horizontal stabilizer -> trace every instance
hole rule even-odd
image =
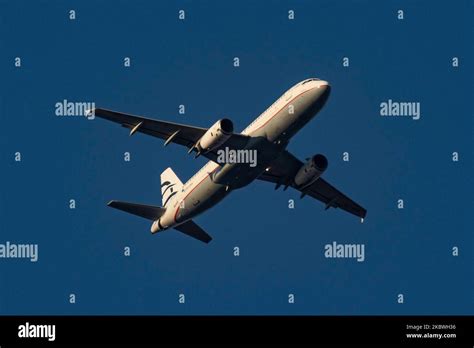
[[[128,213],[132,214],[154,221],[161,217],[165,211],[165,208],[154,206],[139,204],[120,201],[113,200],[108,203],[108,206],[124,211]]]
[[[208,234],[200,227],[194,222],[190,220],[174,228],[179,231],[189,236],[199,240],[205,243],[209,243],[212,239],[212,237]]]

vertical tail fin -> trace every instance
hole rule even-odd
[[[161,181],[162,206],[163,204],[164,208],[182,188],[183,184],[177,176],[169,166],[165,171],[162,172],[160,177]]]

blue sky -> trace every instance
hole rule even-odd
[[[1,149],[0,243],[38,243],[39,261],[0,259],[0,314],[315,314],[322,315],[373,314],[472,314],[474,285],[472,220],[473,116],[473,30],[473,2],[389,1],[265,1],[255,2],[182,1],[163,3],[148,1],[0,1],[0,85]],[[369,210],[365,223],[334,208],[325,212],[321,203],[307,198],[300,200],[297,191],[275,191],[270,183],[256,182],[234,193],[216,207],[195,220],[215,238],[208,246],[178,233],[149,234],[149,222],[106,207],[110,198],[158,205],[161,201],[158,175],[170,165],[184,182],[206,162],[203,158],[193,160],[184,148],[172,144],[165,149],[161,140],[141,135],[130,137],[122,127],[105,121],[55,116],[54,104],[65,99],[73,101],[93,101],[100,107],[209,128],[218,118],[231,117],[237,130],[243,129],[288,88],[307,77],[319,77],[332,83],[332,95],[321,113],[291,141],[288,149],[302,159],[319,152],[326,155],[330,165],[323,177]],[[380,103],[389,99],[421,103],[421,119],[380,117]],[[365,244],[365,261],[324,258],[324,245],[332,242]],[[180,8],[186,10],[186,21],[177,20]],[[180,103],[186,105],[186,115],[177,114]],[[131,57],[131,67],[123,67],[123,57]],[[350,57],[350,67],[342,67],[342,57]],[[22,68],[14,67],[14,57],[21,57]],[[180,292],[186,295],[186,304],[177,303]],[[125,245],[132,249],[129,258],[122,255]],[[131,152],[131,162],[122,161],[125,151]],[[296,209],[288,209],[288,199],[295,199]],[[350,153],[350,162],[341,161],[345,150]],[[240,57],[240,68],[233,67],[233,57]],[[69,209],[69,199],[76,199],[76,210]],[[295,294],[295,304],[288,304],[288,293]],[[295,10],[295,21],[287,20],[290,9]],[[399,198],[404,199],[404,210],[396,209]],[[398,9],[403,9],[405,20],[397,20]],[[22,162],[13,161],[16,151],[21,152]],[[70,293],[76,294],[76,304],[68,303]],[[459,67],[452,67],[452,57],[459,57]],[[452,162],[452,152],[459,152],[459,162]],[[397,294],[404,294],[404,304],[397,304]],[[69,20],[70,9],[76,10],[76,20]],[[233,256],[233,247],[240,247],[240,257]],[[459,247],[459,257],[452,256],[452,247]]]

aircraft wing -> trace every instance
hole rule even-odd
[[[91,110],[95,116],[120,124],[124,127],[130,129],[130,135],[139,132],[166,140],[171,138],[170,142],[185,146],[190,149],[192,148],[208,129],[181,124],[141,117],[99,108]],[[237,150],[244,148],[248,140],[248,136],[234,133],[221,147],[226,147]],[[212,151],[201,154],[213,161],[217,161],[217,151],[221,148],[217,148]]]
[[[303,194],[310,196],[326,204],[326,209],[331,207],[340,208],[363,219],[366,215],[366,210],[361,206],[339,191],[330,184],[327,181],[320,177],[309,187],[305,188]],[[280,185],[288,185],[302,192],[294,183],[293,179],[300,168],[304,163],[287,151],[284,151],[282,155],[270,165],[270,169],[257,178],[259,179],[277,184],[276,188]]]

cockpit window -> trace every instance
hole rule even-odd
[[[303,85],[311,81],[320,81],[320,79],[316,78],[311,78],[309,79],[308,79],[302,82],[302,86]]]

